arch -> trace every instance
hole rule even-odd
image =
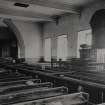
[[[25,58],[25,46],[24,41],[21,35],[21,34],[18,29],[12,21],[11,19],[4,19],[4,21],[3,22],[13,31],[16,36],[18,43],[19,50],[18,48],[19,51],[18,52],[18,57],[21,58]]]
[[[96,48],[105,48],[105,9],[99,9],[101,10],[97,10],[93,15],[91,18],[90,23],[92,30],[93,39],[92,37],[93,42],[92,40],[93,44],[93,47]]]
[[[104,25],[102,24],[104,19],[105,19],[105,9],[99,9],[101,10],[97,10],[93,15],[90,20],[90,24],[92,28],[97,28],[97,25],[99,29],[99,25]]]

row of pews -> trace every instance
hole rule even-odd
[[[84,92],[73,93],[71,94],[68,93],[68,88],[64,86],[53,86],[55,85],[51,82],[42,82],[44,81],[39,78],[36,78],[30,75],[26,75],[25,73],[18,72],[17,70],[13,71],[15,70],[8,68],[6,68],[6,65],[4,68],[0,68],[0,105],[93,105],[89,103],[89,94]]]
[[[36,67],[38,66],[33,66],[25,64],[26,65],[23,65],[19,66],[21,65],[16,65],[15,68],[16,70],[16,68],[22,70],[20,69],[27,70],[31,70],[35,72],[44,73],[48,74],[49,75],[60,76],[58,77],[62,76],[60,77],[65,77],[74,78],[80,80],[84,80],[88,82],[92,82],[96,83],[103,84],[105,85],[105,72],[104,71],[102,72],[86,71],[80,71],[66,70],[61,70],[61,68],[59,69],[55,68],[51,69],[50,67],[48,70],[48,68],[44,70],[41,70],[43,69]]]
[[[7,77],[8,79],[8,81],[17,81],[19,80],[24,81],[24,77],[23,79],[24,76],[26,81],[30,80],[33,81],[33,78],[40,80],[41,78],[41,84],[44,83],[48,83],[53,84],[52,87],[47,87],[50,88],[56,88],[61,87],[66,88],[67,86],[67,93],[71,94],[70,95],[74,93],[77,93],[79,89],[78,89],[79,87],[83,88],[79,90],[81,90],[86,93],[89,93],[89,102],[97,104],[105,102],[105,72],[86,71],[85,70],[83,71],[77,70],[77,71],[70,69],[56,68],[48,68],[43,69],[38,65],[29,65],[25,63],[16,64],[10,63],[2,63],[1,61],[2,68],[4,68],[8,71],[7,76],[9,72],[10,73],[19,73],[23,76],[18,77],[18,79],[14,78],[10,79],[9,76]],[[6,74],[5,76],[2,76],[5,78]],[[14,84],[16,83],[14,82],[13,82]],[[1,79],[0,81],[2,81]],[[13,88],[15,88],[14,86]],[[18,86],[17,88],[19,88]],[[24,86],[23,87],[24,89]]]
[[[68,93],[72,94],[73,93],[77,93],[78,91],[78,87],[82,87],[84,92],[89,93],[90,98],[89,101],[96,104],[100,103],[104,103],[105,101],[105,74],[104,70],[103,72],[84,71],[81,71],[67,70],[60,68],[46,68],[45,70],[41,69],[41,67],[40,66],[36,66],[25,64],[16,64],[18,65],[8,64],[10,65],[6,65],[5,68],[7,68],[11,69],[12,72],[16,71],[22,74],[26,74],[27,76],[31,76],[30,75],[35,78],[43,80],[41,81],[44,82],[49,82],[53,83],[54,87],[59,87],[63,86],[68,87]]]

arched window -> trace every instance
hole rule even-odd
[[[44,57],[45,61],[51,61],[51,38],[47,38],[46,40],[45,38],[44,45]]]
[[[86,31],[82,31],[78,32],[78,36],[77,47],[77,55],[78,59],[80,57],[79,48],[80,50],[80,45],[85,44],[90,45],[91,47],[92,43],[92,31],[90,30],[84,30]]]
[[[57,39],[57,60],[62,59],[64,62],[67,58],[68,54],[68,47],[66,46],[68,46],[67,42],[68,44],[67,39],[67,35],[60,35],[62,36],[58,36]]]

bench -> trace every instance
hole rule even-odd
[[[67,94],[67,88],[65,87],[59,87],[55,88],[43,88],[33,89],[26,91],[25,91],[18,93],[12,93],[4,95],[0,95],[0,105],[10,105],[14,103],[16,103],[28,101],[39,99],[46,98],[54,96],[58,96],[62,95]]]
[[[31,81],[35,83],[40,83],[42,81],[39,79],[30,79],[26,80],[20,80],[14,81],[4,82],[0,82],[0,87],[12,86],[15,85],[22,84],[26,84],[27,81]]]
[[[76,93],[64,95],[53,97],[47,98],[36,100],[29,101],[20,103],[12,104],[15,105],[88,105],[85,103],[87,103],[89,99],[89,95],[86,93],[79,92],[81,93]]]
[[[12,78],[0,79],[0,82],[6,82],[11,81],[24,80],[32,79],[32,77],[30,76],[26,76],[28,77],[20,77],[14,78],[16,77]]]
[[[3,94],[14,93],[15,91],[15,93],[23,90],[24,91],[28,90],[29,89],[41,88],[44,87],[42,88],[47,87],[52,87],[52,83],[48,82],[44,83],[36,83],[32,85],[26,85],[28,84],[22,85],[15,85],[11,87],[8,87],[0,88],[0,95]]]

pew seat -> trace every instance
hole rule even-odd
[[[89,95],[87,93],[79,92],[81,93],[76,93],[64,95],[51,97],[50,98],[46,98],[42,99],[29,101],[20,103],[12,104],[15,105],[87,105],[87,103],[89,99]]]
[[[14,76],[14,78],[10,78],[0,79],[0,82],[6,82],[11,81],[24,80],[32,79],[32,77],[30,76],[26,76],[28,77],[19,77],[15,78]]]
[[[2,94],[15,93],[13,92],[17,93],[15,92],[25,91],[30,89],[34,89],[34,90],[38,88],[43,88],[52,87],[52,83],[48,82],[44,83],[36,83],[32,85],[26,85],[28,84],[22,85],[24,84],[20,85],[15,85],[8,87],[4,87],[2,88],[1,86],[0,91],[0,96]]]
[[[42,81],[39,79],[30,79],[26,80],[20,80],[14,81],[4,82],[0,82],[0,87],[12,86],[15,85],[22,84],[26,84],[27,81],[32,81],[34,83],[40,83]]]
[[[67,88],[65,87],[59,87],[55,88],[40,88],[32,90],[32,89],[28,91],[24,91],[20,93],[11,93],[13,94],[9,93],[11,94],[0,95],[0,105],[10,105],[14,103],[25,102],[25,101],[29,101],[33,100],[46,98],[54,96],[58,96],[62,95],[67,94]]]
[[[100,103],[102,104],[97,104],[100,105],[105,105],[105,103]]]

